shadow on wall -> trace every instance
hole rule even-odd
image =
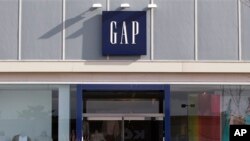
[[[101,16],[100,11],[93,8],[88,9],[90,10],[85,11],[78,15],[72,18],[67,19],[64,24],[65,24],[65,29],[70,28],[68,27],[72,26],[77,23],[82,22],[82,26],[78,30],[71,34],[66,37],[66,39],[72,39],[80,37],[82,37],[82,44],[79,51],[82,50],[79,53],[82,59],[96,60],[97,58],[102,59],[101,46],[101,41],[102,37],[101,32]],[[57,34],[62,32],[63,28],[63,23],[61,23],[44,34],[38,39],[47,39]],[[76,48],[74,47],[67,47],[70,48]]]
[[[241,0],[242,3],[247,6],[250,7],[250,0]]]
[[[91,8],[74,17],[68,19],[64,22],[65,26],[65,30],[66,29],[80,22],[82,22],[82,26],[73,33],[67,36],[66,39],[74,39],[80,37],[82,37],[81,42],[82,42],[80,48],[77,43],[73,46],[67,46],[66,49],[66,58],[68,58],[68,53],[71,59],[72,55],[72,52],[67,52],[67,50],[71,50],[78,51],[78,53],[74,55],[73,59],[74,58],[86,60],[106,60],[106,57],[102,55],[102,18],[99,10],[96,10],[95,8]],[[63,28],[63,23],[61,23],[50,30],[38,38],[41,39],[47,39],[53,36],[62,32]],[[119,56],[112,59],[116,60],[120,58],[122,59],[125,58],[125,60],[130,60],[132,59],[134,61],[140,59],[140,56],[133,56],[131,59],[131,56],[127,57],[121,56]]]
[[[19,118],[27,119],[31,120],[38,119],[50,118],[51,116],[51,115],[50,111],[45,111],[45,110],[44,106],[36,105],[38,106],[28,106],[28,109],[21,111],[17,111]]]
[[[91,8],[89,10],[85,11],[82,13],[72,18],[68,19],[63,23],[60,24],[53,28],[49,31],[42,35],[39,39],[47,39],[59,33],[63,30],[63,24],[65,24],[65,29],[80,21],[84,19],[86,20],[88,20],[84,18],[89,17],[90,17],[92,12],[95,9]]]

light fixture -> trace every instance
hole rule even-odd
[[[148,4],[148,8],[157,8],[157,5],[152,3],[150,4]]]
[[[102,6],[102,4],[100,3],[94,3],[92,6],[92,8],[101,8]]]
[[[130,4],[128,3],[123,3],[119,6],[122,8],[129,8],[130,6]]]

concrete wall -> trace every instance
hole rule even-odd
[[[250,25],[249,27],[250,23],[250,1],[248,0],[242,0],[242,12],[241,10],[242,14],[242,56],[243,60],[250,60],[250,39],[249,41],[250,33]]]
[[[154,31],[155,39],[155,50],[154,55],[156,60],[194,60],[194,36],[195,38],[194,31],[194,0],[156,0],[158,7],[155,11],[154,19],[155,19]]]
[[[22,59],[28,59],[32,60],[33,59],[54,59],[58,60],[61,59],[62,47],[62,28],[61,24],[62,20],[62,0],[40,0],[36,1],[32,0],[23,0],[22,5],[22,38],[21,50],[22,52]]]
[[[145,7],[152,1],[150,0],[58,0],[11,0],[7,1],[0,1],[0,60],[17,60],[19,51],[21,54],[21,60],[62,60],[63,56],[68,60],[134,60],[150,60],[153,54],[155,60],[194,60],[196,56],[200,60],[239,60],[239,42],[243,43],[242,44],[242,60],[250,60],[249,49],[250,43],[248,39],[250,35],[248,28],[249,19],[250,2],[247,0],[242,0],[241,5],[242,39],[239,41],[239,36],[238,19],[239,9],[237,0],[197,0],[197,10],[195,6],[195,0],[153,0],[159,6],[155,8],[153,12]],[[136,10],[138,11],[147,10],[147,55],[128,57],[107,57],[101,55],[101,39],[101,12],[107,10]],[[119,9],[120,3],[129,3],[132,7],[125,9]],[[101,3],[103,7],[99,9],[95,9],[91,8],[93,3]],[[151,33],[154,38],[153,46],[151,46]],[[65,38],[63,38],[63,25],[65,25]],[[197,27],[197,39],[196,37],[195,27]],[[197,42],[197,50],[195,50],[195,42]],[[150,24],[153,17],[153,26]],[[63,17],[65,17],[65,21],[63,24]],[[65,51],[63,54],[63,47],[65,47]],[[150,47],[154,47],[153,52]],[[197,11],[197,17],[194,15]],[[20,45],[20,50],[17,49]]]
[[[237,0],[199,0],[198,3],[198,50],[199,54],[198,58],[201,60],[238,60],[238,32],[237,9]]]
[[[3,60],[15,60],[17,59],[18,47],[18,35],[17,37],[18,29],[18,0],[8,0],[10,1],[5,0],[4,1],[0,1],[0,25],[0,59]]]

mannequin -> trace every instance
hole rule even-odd
[[[22,132],[19,134],[14,136],[12,140],[13,141],[31,141],[30,137],[29,137]]]

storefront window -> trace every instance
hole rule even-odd
[[[69,111],[69,96],[69,85],[0,85],[0,140],[3,141],[21,140],[24,141],[50,141],[69,140],[69,118],[70,120]]]
[[[250,86],[239,86],[209,85],[172,85],[171,88],[171,140],[174,141],[229,141],[229,126],[235,124],[250,124],[249,120],[250,106]]]
[[[76,97],[76,85],[0,85],[0,141],[10,141],[18,139],[41,141],[49,140],[58,141],[76,141],[76,124],[77,102],[80,102]],[[106,139],[104,141],[163,141],[165,136],[164,121],[165,117],[164,96],[164,91],[84,91],[82,94],[82,103],[83,108],[81,112],[82,116],[82,131],[79,130],[82,135],[82,139],[86,141],[94,141]],[[241,124],[250,125],[250,86],[202,85],[171,85],[171,96],[170,100],[171,124],[170,122],[171,141],[229,141],[229,129],[230,125]]]

